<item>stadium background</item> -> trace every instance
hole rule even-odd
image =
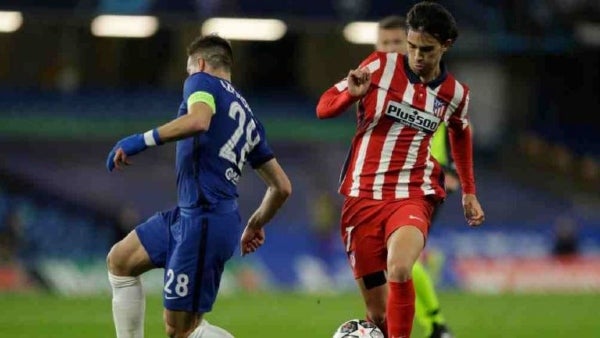
[[[128,172],[107,174],[103,160],[115,140],[130,133],[142,131],[175,117],[185,74],[185,46],[213,18],[276,18],[285,24],[285,33],[271,41],[232,40],[235,57],[233,79],[267,129],[273,147],[294,184],[294,195],[267,230],[267,243],[255,256],[234,259],[227,269],[220,300],[210,318],[241,337],[327,337],[340,322],[364,314],[344,256],[337,229],[340,198],[336,193],[338,174],[354,130],[353,112],[335,120],[317,121],[314,110],[319,95],[371,52],[373,46],[348,42],[346,25],[355,21],[375,21],[388,14],[404,14],[415,1],[317,0],[292,1],[210,0],[56,0],[52,1],[0,0],[0,336],[36,337],[111,337],[110,293],[103,260],[109,248],[139,221],[175,203],[174,148],[171,144],[145,153]],[[457,337],[598,337],[600,327],[593,315],[600,301],[600,129],[596,119],[600,105],[600,2],[593,0],[549,0],[524,1],[440,0],[455,15],[462,36],[445,58],[452,73],[472,87],[471,113],[474,130],[478,195],[488,217],[483,229],[469,230],[462,217],[459,195],[450,195],[430,236],[428,262],[442,291],[442,306]],[[151,15],[146,38],[104,37],[90,27],[99,14]],[[146,275],[148,337],[163,337],[160,310],[161,271]],[[240,185],[240,203],[245,219],[258,204],[264,190],[262,183],[248,171]],[[131,20],[120,34],[137,25]]]

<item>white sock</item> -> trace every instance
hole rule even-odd
[[[140,277],[116,276],[108,272],[108,278],[111,285],[113,294],[112,303],[113,318],[115,326],[117,338],[144,338],[144,333],[145,303],[145,298]]]
[[[233,338],[235,337],[225,330],[219,327],[209,324],[206,320],[202,320],[200,324],[187,338]]]

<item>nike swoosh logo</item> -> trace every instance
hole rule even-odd
[[[418,220],[422,222],[424,222],[423,219],[422,219],[419,217],[411,215],[409,215],[409,219],[413,219]]]
[[[170,299],[168,300],[175,299],[181,298],[182,297],[174,296],[169,296],[165,295],[165,299]]]

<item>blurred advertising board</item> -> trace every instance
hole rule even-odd
[[[600,292],[600,256],[592,256],[590,257],[573,257],[557,258],[549,257],[527,258],[457,258],[454,262],[453,266],[458,286],[468,291],[492,293],[503,292]]]

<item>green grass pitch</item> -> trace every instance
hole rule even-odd
[[[479,295],[464,293],[441,293],[442,308],[457,338],[589,338],[600,337],[600,294],[552,295]],[[238,338],[328,338],[341,322],[356,317],[362,317],[364,312],[358,294],[328,295],[321,296],[291,293],[268,293],[221,296],[212,312],[206,317],[213,323],[226,328]],[[69,298],[44,294],[0,294],[0,337],[21,338],[51,337],[58,338],[114,338],[109,295],[89,298]],[[146,316],[146,338],[164,338],[161,298],[154,296],[148,298]],[[423,337],[417,323],[412,337]]]

